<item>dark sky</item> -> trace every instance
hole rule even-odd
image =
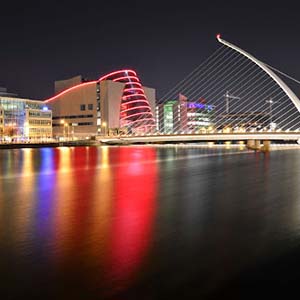
[[[157,89],[158,95],[162,95],[170,89],[196,67],[219,47],[214,35],[220,32],[224,39],[243,48],[265,62],[284,71],[300,80],[300,17],[299,8],[288,1],[281,1],[281,7],[273,1],[241,1],[237,2],[223,1],[194,1],[182,0],[176,5],[177,1],[116,1],[84,1],[80,3],[73,1],[30,1],[1,1],[0,14],[0,86],[4,86],[21,96],[36,99],[45,99],[53,94],[54,80],[63,79],[80,74],[90,79],[96,79],[108,72],[124,67],[136,70],[143,84]],[[295,92],[299,95],[300,87]]]

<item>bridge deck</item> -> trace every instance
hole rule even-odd
[[[235,141],[258,140],[281,141],[296,141],[300,140],[300,132],[276,132],[260,133],[254,132],[256,133],[237,133],[203,134],[188,134],[176,135],[172,134],[168,135],[157,135],[135,136],[125,136],[115,137],[117,136],[99,138],[99,141],[103,143],[144,143],[167,142],[182,142],[197,141],[202,142],[217,141]]]

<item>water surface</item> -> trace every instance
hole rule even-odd
[[[237,148],[182,146],[83,147],[0,150],[0,287],[1,299],[173,299],[218,299],[222,298],[251,299],[259,295],[274,296],[280,293],[284,297],[297,287],[300,263],[300,150],[275,151],[268,154],[251,152]]]

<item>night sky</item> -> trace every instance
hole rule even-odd
[[[101,75],[120,68],[131,68],[137,71],[144,85],[156,88],[158,95],[162,96],[217,49],[219,45],[215,38],[216,33],[222,33],[222,37],[251,53],[261,60],[300,80],[300,14],[298,6],[283,0],[281,7],[273,1],[269,3],[264,1],[240,1],[236,3],[228,1],[181,1],[181,5],[176,1],[80,1],[62,1],[2,1],[0,9],[0,86],[7,87],[10,92],[16,92],[20,96],[35,99],[44,99],[53,95],[54,81],[71,77],[80,74],[89,79],[98,79]],[[294,90],[300,97],[300,84]]]

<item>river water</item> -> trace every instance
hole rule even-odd
[[[279,295],[286,298],[293,291],[297,291],[300,273],[300,150],[286,150],[267,153],[251,152],[241,148],[228,148],[179,145],[174,146],[83,147],[0,150],[0,299],[228,299],[249,299]]]

